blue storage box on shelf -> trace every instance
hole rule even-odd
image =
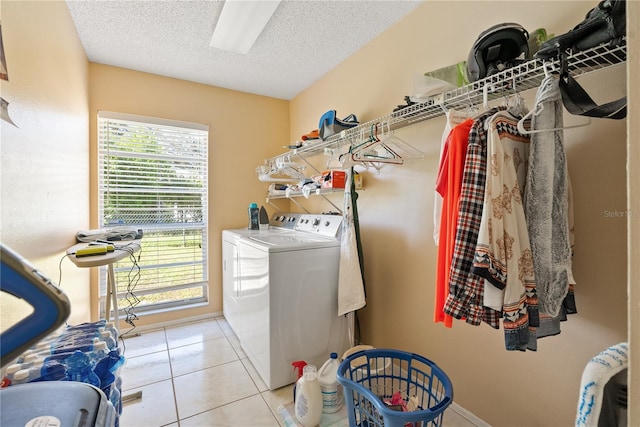
[[[371,349],[352,354],[343,360],[338,369],[337,380],[343,387],[350,426],[373,427],[413,427],[442,426],[444,412],[453,400],[453,390],[451,382],[445,372],[429,359],[416,354],[390,349]]]

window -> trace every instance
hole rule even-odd
[[[134,227],[143,231],[142,248],[134,260],[126,259],[115,265],[119,307],[130,315],[207,302],[207,211],[208,199],[207,170],[208,126],[109,112],[98,112],[98,209],[100,228],[119,226]],[[100,276],[100,308],[103,315],[106,292],[106,268],[102,268]]]

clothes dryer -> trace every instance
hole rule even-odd
[[[341,354],[350,347],[346,317],[337,315],[338,299],[338,273],[340,254],[340,233],[342,217],[334,215],[288,214],[277,213],[272,217],[269,230],[223,230],[223,312],[229,324],[238,337],[244,351],[270,390],[296,382],[296,376],[291,363],[300,359],[320,367],[333,351]]]

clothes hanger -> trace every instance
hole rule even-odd
[[[502,109],[494,114],[484,122],[484,127],[485,131],[488,131],[493,120],[500,115],[513,118],[520,118],[529,113],[526,103],[524,99],[517,90],[516,80],[515,82],[515,75],[512,85],[515,94],[509,96],[505,96],[503,87],[503,95],[504,101],[502,105]]]
[[[471,117],[470,111],[463,111],[450,109],[445,112],[449,126],[452,128],[459,124],[463,123],[463,122]]]
[[[591,124],[591,118],[588,118],[588,121],[580,124],[554,128],[545,129],[527,130],[524,126],[525,121],[535,115],[539,114],[544,108],[542,104],[538,104],[537,108],[535,108],[524,116],[518,121],[517,128],[520,133],[525,135],[546,132],[558,131],[577,128],[587,126]]]
[[[353,154],[363,150],[378,142],[377,136],[377,128],[380,123],[375,123],[371,125],[369,138],[364,138],[364,129],[362,132],[361,139],[363,142],[359,144],[355,145],[351,145],[349,152]]]
[[[489,84],[485,84],[482,89],[483,93],[483,107],[485,110],[485,111],[489,110],[488,97],[489,90],[490,86]]]
[[[514,93],[511,97],[507,99],[507,111],[516,117],[522,117],[529,112],[528,108],[524,99],[520,94],[517,89],[517,83],[514,74],[513,79],[512,86]]]
[[[373,138],[377,141],[367,147],[369,151],[366,152],[358,150],[355,157],[356,159],[365,160],[373,160],[386,163],[403,164],[405,160],[418,159],[423,159],[424,155],[421,151],[415,148],[411,145],[394,134],[391,129],[391,121],[381,122],[376,129],[376,133]],[[375,153],[371,152],[371,149],[376,149]],[[359,153],[368,154],[365,156]]]
[[[360,145],[354,150],[352,150],[351,157],[353,161],[373,161],[383,163],[387,163],[402,164],[404,161],[400,155],[390,147],[388,143],[395,137],[390,133],[385,137],[383,142],[378,136],[378,128],[380,124],[377,123],[371,127],[371,136],[369,142]],[[377,149],[382,147],[382,152]],[[380,127],[384,127],[383,123]]]
[[[579,124],[575,125],[566,126],[558,128],[527,130],[524,126],[524,122],[531,117],[540,113],[544,107],[543,104],[537,104],[534,109],[521,118],[517,125],[518,131],[521,133],[526,135],[531,134],[546,132],[557,131],[576,128],[587,126],[591,124],[591,118],[589,117],[587,121]],[[543,62],[543,67],[545,78],[550,78],[553,66],[553,64],[549,61]]]

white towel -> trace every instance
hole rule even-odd
[[[621,343],[610,347],[591,359],[586,366],[582,375],[575,427],[597,427],[599,421],[602,405],[604,388],[612,377],[624,369],[628,367],[628,347],[627,343]]]
[[[344,204],[339,271],[338,288],[338,315],[341,316],[364,307],[366,303],[365,299],[364,286],[360,266],[354,222],[351,195],[351,169],[347,169],[346,174],[344,198]]]

